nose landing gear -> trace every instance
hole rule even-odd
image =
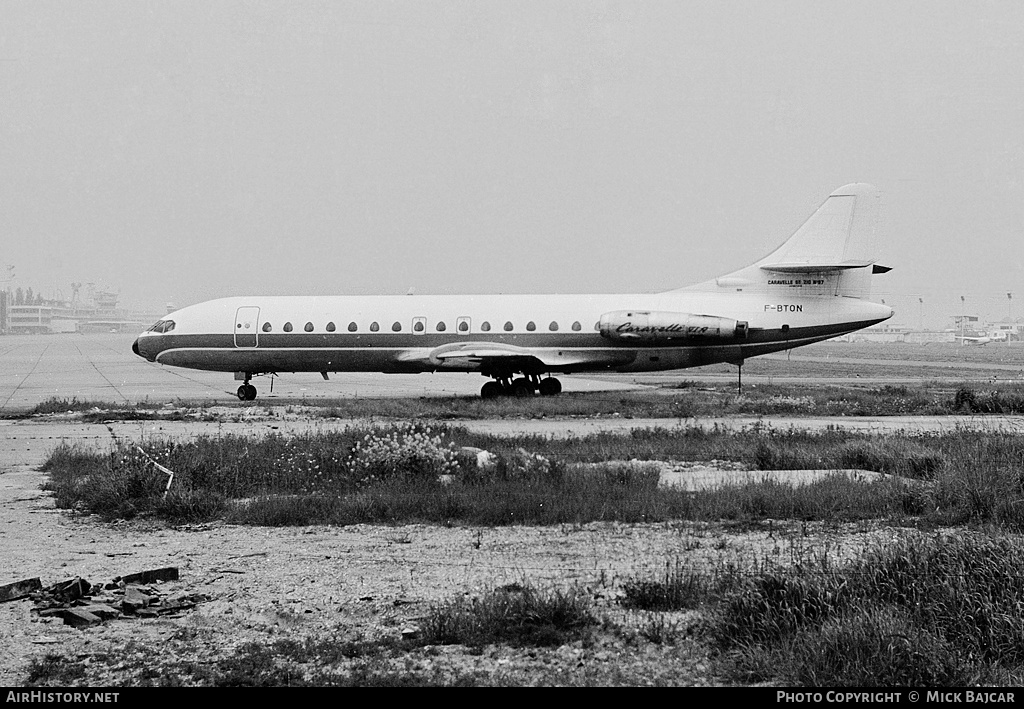
[[[253,374],[248,372],[238,372],[235,376],[236,380],[243,380],[244,383],[238,388],[237,393],[239,400],[244,401],[252,401],[256,399],[257,395],[257,389],[249,383]]]

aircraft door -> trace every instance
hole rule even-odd
[[[468,335],[471,330],[471,318],[467,316],[461,316],[457,318],[456,327],[457,332],[462,335]]]
[[[234,340],[236,348],[255,348],[258,344],[258,321],[260,308],[253,306],[245,306],[237,309],[236,313],[234,333]]]

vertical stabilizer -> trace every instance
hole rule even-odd
[[[769,255],[750,266],[694,287],[693,289],[765,290],[799,280],[804,294],[835,295],[864,298],[869,295],[871,274],[889,269],[875,265],[874,245],[880,208],[880,192],[870,184],[852,183],[835,190],[798,230]]]

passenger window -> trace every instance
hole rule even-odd
[[[269,332],[272,330],[272,326],[269,322],[265,322],[262,327],[263,332]]]
[[[336,326],[333,322],[329,322],[326,326],[326,330],[329,332],[333,332],[336,330]]]
[[[348,331],[352,332],[356,332],[358,328],[357,324],[354,322],[350,322],[348,326]]]
[[[286,322],[283,327],[284,332],[292,332],[293,328],[292,324],[290,322]]]
[[[469,329],[469,325],[467,322],[463,321],[458,323],[458,330],[461,332],[467,332]]]
[[[397,322],[394,322],[392,326],[392,330],[395,332],[400,332],[402,329],[401,323],[396,321]]]
[[[512,331],[513,329],[513,324],[509,321],[508,321],[504,324],[503,329],[506,331]]]
[[[419,332],[425,331],[424,330],[424,323],[421,321],[416,321],[413,327],[414,331]]]
[[[371,332],[375,332],[379,331],[379,324],[376,322],[372,322],[370,326],[370,330]]]
[[[536,326],[534,322],[533,321],[529,321],[526,326],[527,331],[534,331],[536,330]]]
[[[439,332],[445,332],[446,330],[446,325],[443,321],[439,321],[436,326],[436,330]]]
[[[314,328],[313,324],[311,322],[307,322],[304,327],[305,332],[313,332]]]
[[[485,332],[489,332],[491,329],[490,323],[487,321],[485,321],[481,323],[481,331]]]
[[[553,331],[558,331],[559,327],[557,322],[553,321],[549,324],[549,330],[555,332]]]
[[[581,324],[578,320],[572,323],[571,329],[574,331],[580,331],[581,329]]]
[[[599,322],[595,322],[593,330],[598,331],[600,330],[600,322],[598,321]]]

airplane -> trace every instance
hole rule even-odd
[[[993,341],[993,338],[985,336],[956,336],[955,339],[959,340],[961,345],[985,345]]]
[[[872,249],[880,199],[877,188],[857,182],[836,189],[797,231],[767,256],[749,266],[711,280],[667,292],[638,294],[558,295],[269,296],[227,297],[184,307],[165,316],[136,338],[133,353],[160,365],[234,373],[240,401],[253,401],[258,394],[250,379],[282,372],[320,372],[326,381],[330,372],[478,372],[489,379],[481,388],[481,397],[557,395],[563,387],[554,374],[607,371],[638,372],[680,369],[724,362],[741,366],[745,359],[833,338],[882,322],[894,315],[892,307],[868,301],[872,276],[892,269],[876,263]]]

